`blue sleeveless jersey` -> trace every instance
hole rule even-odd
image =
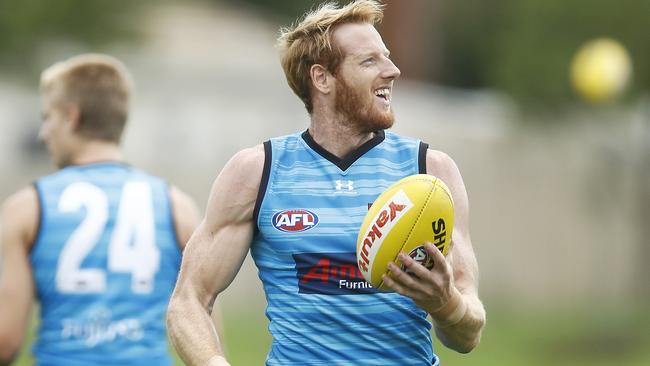
[[[438,365],[438,360],[432,349],[431,326],[426,313],[410,299],[395,293],[378,292],[365,282],[357,266],[355,256],[357,235],[364,217],[373,201],[389,186],[403,177],[426,172],[425,157],[427,145],[419,141],[401,137],[389,132],[380,131],[369,141],[344,159],[340,159],[320,147],[307,132],[272,139],[264,144],[266,157],[261,187],[254,215],[258,229],[251,250],[263,284],[268,304],[267,310],[273,342],[266,365]]]
[[[175,284],[181,258],[173,222],[167,184],[162,180],[125,165],[108,162],[65,168],[52,175],[41,178],[35,184],[40,202],[41,215],[38,235],[31,253],[31,261],[41,312],[38,339],[33,349],[37,365],[63,365],[70,366],[93,365],[171,365],[164,318],[168,301]]]

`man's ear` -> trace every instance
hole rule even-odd
[[[70,129],[75,132],[79,130],[81,123],[80,118],[81,120],[81,114],[79,106],[75,103],[69,103],[65,108],[65,121],[70,124]]]
[[[313,87],[317,90],[324,94],[329,94],[331,91],[333,80],[333,76],[325,66],[318,64],[313,64],[310,69],[310,74]]]

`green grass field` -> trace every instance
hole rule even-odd
[[[492,311],[488,309],[488,324],[484,331],[481,345],[469,355],[462,355],[446,349],[437,342],[433,345],[446,366],[474,365],[487,366],[495,365],[539,366],[546,365],[563,366],[646,366],[650,364],[650,316],[641,309],[633,314],[615,316],[613,312],[592,312],[566,311],[558,313],[538,313],[534,315],[516,315]],[[227,310],[224,314],[227,349],[230,362],[234,365],[249,366],[262,365],[270,343],[270,337],[266,329],[267,323],[262,311],[255,311],[234,313]],[[33,364],[29,355],[29,347],[27,343],[15,364],[20,366]],[[184,365],[179,359],[176,365]],[[31,331],[29,341],[34,337]]]

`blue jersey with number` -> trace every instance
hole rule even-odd
[[[272,139],[264,144],[266,157],[261,187],[254,215],[259,229],[252,244],[252,255],[258,268],[268,302],[267,315],[270,321],[269,329],[273,337],[272,347],[266,361],[270,365],[435,365],[439,362],[433,351],[427,314],[410,299],[395,293],[378,292],[365,281],[357,266],[355,254],[358,231],[370,205],[388,187],[403,177],[426,172],[425,157],[427,145],[419,141],[401,137],[390,132],[378,131],[372,139],[343,159],[339,159],[318,145],[307,132]]]
[[[41,312],[37,343],[33,349],[38,365],[63,365],[70,366],[93,365],[171,365],[164,318],[168,301],[174,286],[181,258],[173,222],[167,184],[159,178],[148,175],[127,165],[108,162],[66,167],[53,175],[41,178],[35,184],[39,196],[41,215],[38,235],[31,253],[31,261]]]

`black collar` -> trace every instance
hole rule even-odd
[[[338,167],[343,171],[347,170],[353,163],[374,147],[381,143],[385,138],[384,130],[376,131],[373,137],[362,145],[342,158],[340,158],[328,151],[314,141],[314,140],[307,129],[301,135],[307,145],[324,158]]]

